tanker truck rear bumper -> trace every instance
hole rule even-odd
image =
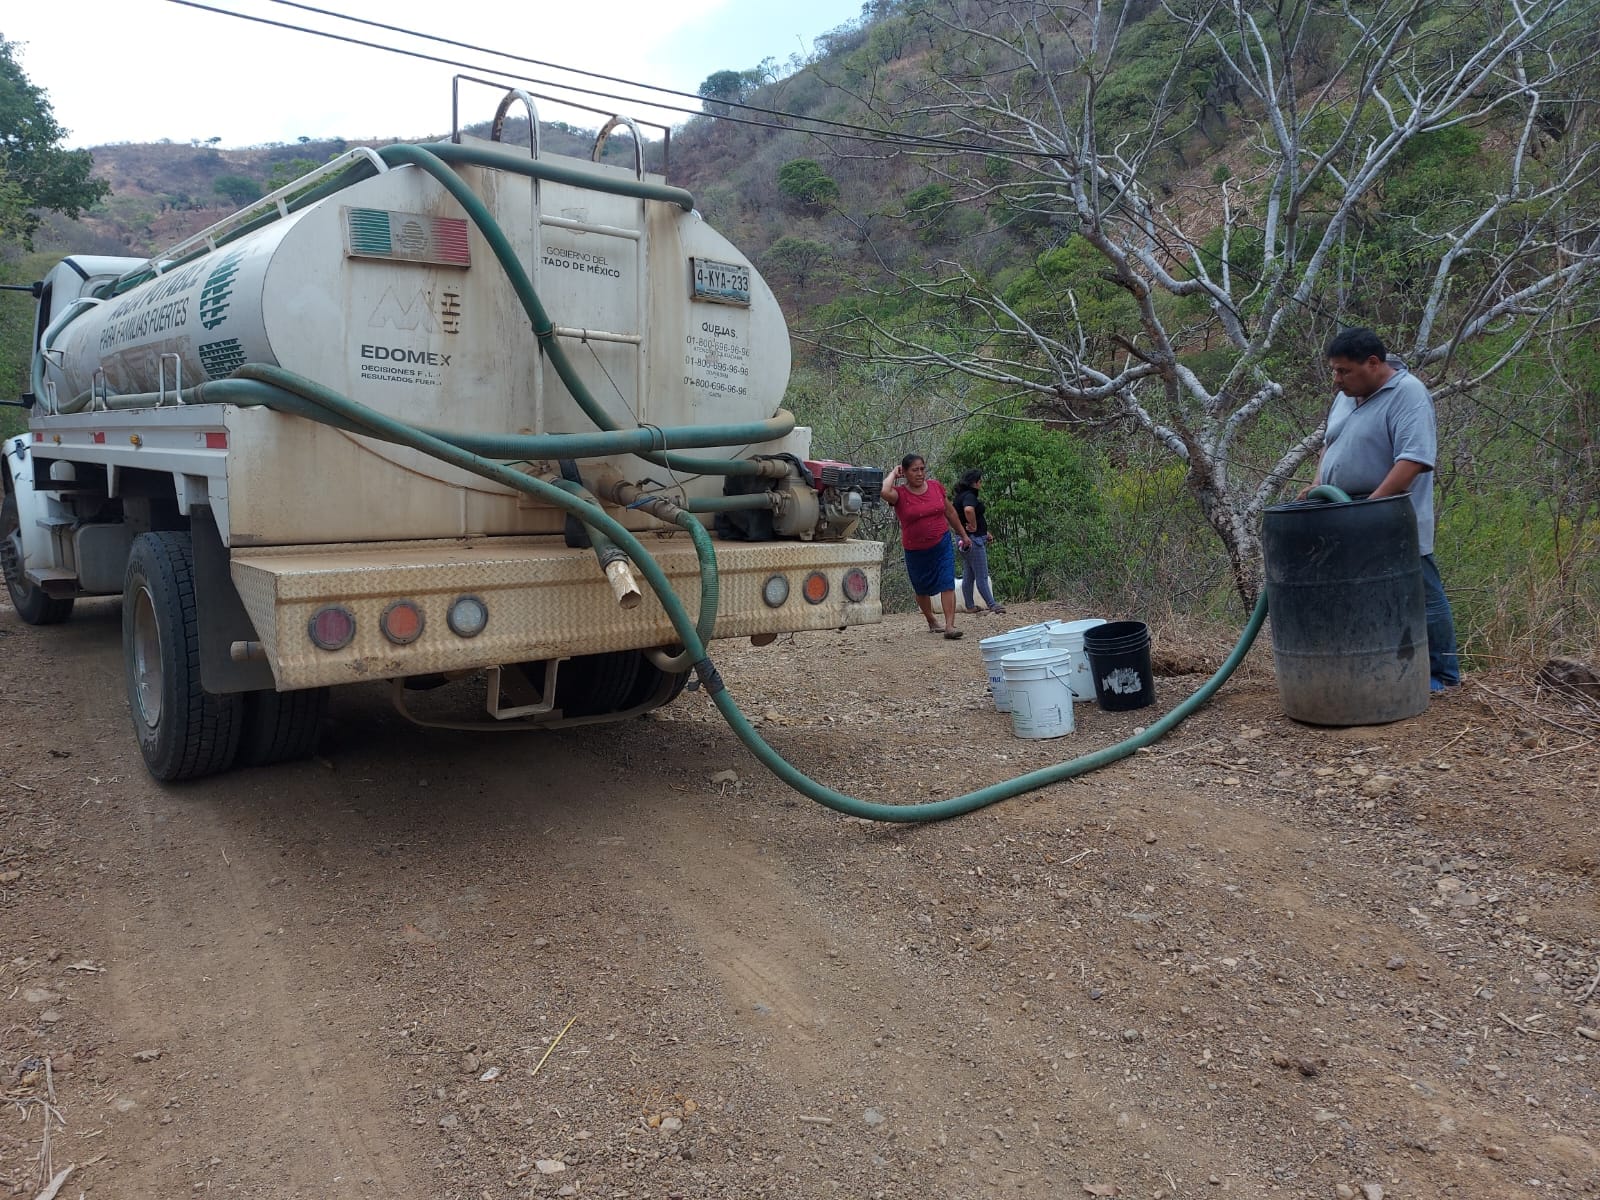
[[[236,647],[237,653],[266,658],[280,691],[578,656],[611,651],[674,646],[678,639],[657,597],[645,585],[643,601],[630,610],[619,606],[591,551],[566,547],[558,537],[498,537],[477,539],[234,549],[230,575],[260,640],[259,647]],[[881,618],[879,586],[883,546],[872,541],[716,543],[720,593],[715,638],[749,637],[877,623]],[[701,580],[694,548],[685,536],[649,542],[649,549],[691,615],[698,613]]]

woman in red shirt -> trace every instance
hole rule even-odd
[[[966,533],[940,482],[928,478],[924,457],[908,453],[897,469],[886,470],[880,496],[896,510],[906,565],[918,603],[931,632],[942,633],[947,640],[959,639],[963,634],[955,628],[956,606],[954,587],[954,546],[966,547]],[[942,626],[935,618],[932,597],[939,596],[944,619]]]

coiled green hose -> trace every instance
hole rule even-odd
[[[602,509],[546,481],[524,475],[377,412],[327,389],[274,367],[247,365],[236,374],[292,390],[303,387],[314,408],[334,415],[377,437],[410,447],[553,505],[607,536],[631,558],[657,596],[707,692],[732,730],[763,765],[800,794],[846,815],[885,822],[910,823],[946,819],[1103,767],[1150,745],[1204,704],[1241,663],[1265,620],[1267,604],[1264,590],[1237,644],[1220,669],[1192,695],[1137,736],[1090,754],[943,801],[898,805],[857,799],[815,781],[785,760],[761,736],[736,705],[710,658],[703,639],[663,572],[638,539]]]

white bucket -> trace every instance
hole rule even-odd
[[[1010,711],[1006,682],[1000,662],[1006,654],[1017,651],[1044,648],[1047,644],[1047,637],[1042,626],[1029,626],[983,639],[979,643],[986,674],[997,710],[1002,713]]]
[[[1049,647],[1068,650],[1071,655],[1070,687],[1076,702],[1094,701],[1095,697],[1093,678],[1083,641],[1083,635],[1086,630],[1106,623],[1104,619],[1093,618],[1067,622],[1051,622]]]
[[[1074,731],[1073,696],[1070,684],[1071,653],[1063,649],[1044,648],[1012,652],[1003,658],[1002,667],[1010,703],[1014,734],[1019,738],[1040,739],[1056,738]]]

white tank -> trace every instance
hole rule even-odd
[[[409,423],[480,433],[589,431],[593,428],[539,350],[520,301],[486,241],[449,193],[424,171],[407,165],[372,177],[106,302],[73,321],[57,336],[47,373],[63,401],[92,389],[98,368],[111,395],[157,391],[163,355],[180,357],[183,386],[226,377],[244,361],[278,364]],[[780,407],[791,365],[787,330],[775,298],[746,258],[695,214],[661,201],[643,201],[482,167],[461,167],[460,173],[493,213],[518,253],[581,378],[619,427],[761,420]],[[451,468],[402,449],[368,443],[376,452],[440,480],[467,481]],[[561,157],[559,165],[597,177],[633,178],[632,171]]]

